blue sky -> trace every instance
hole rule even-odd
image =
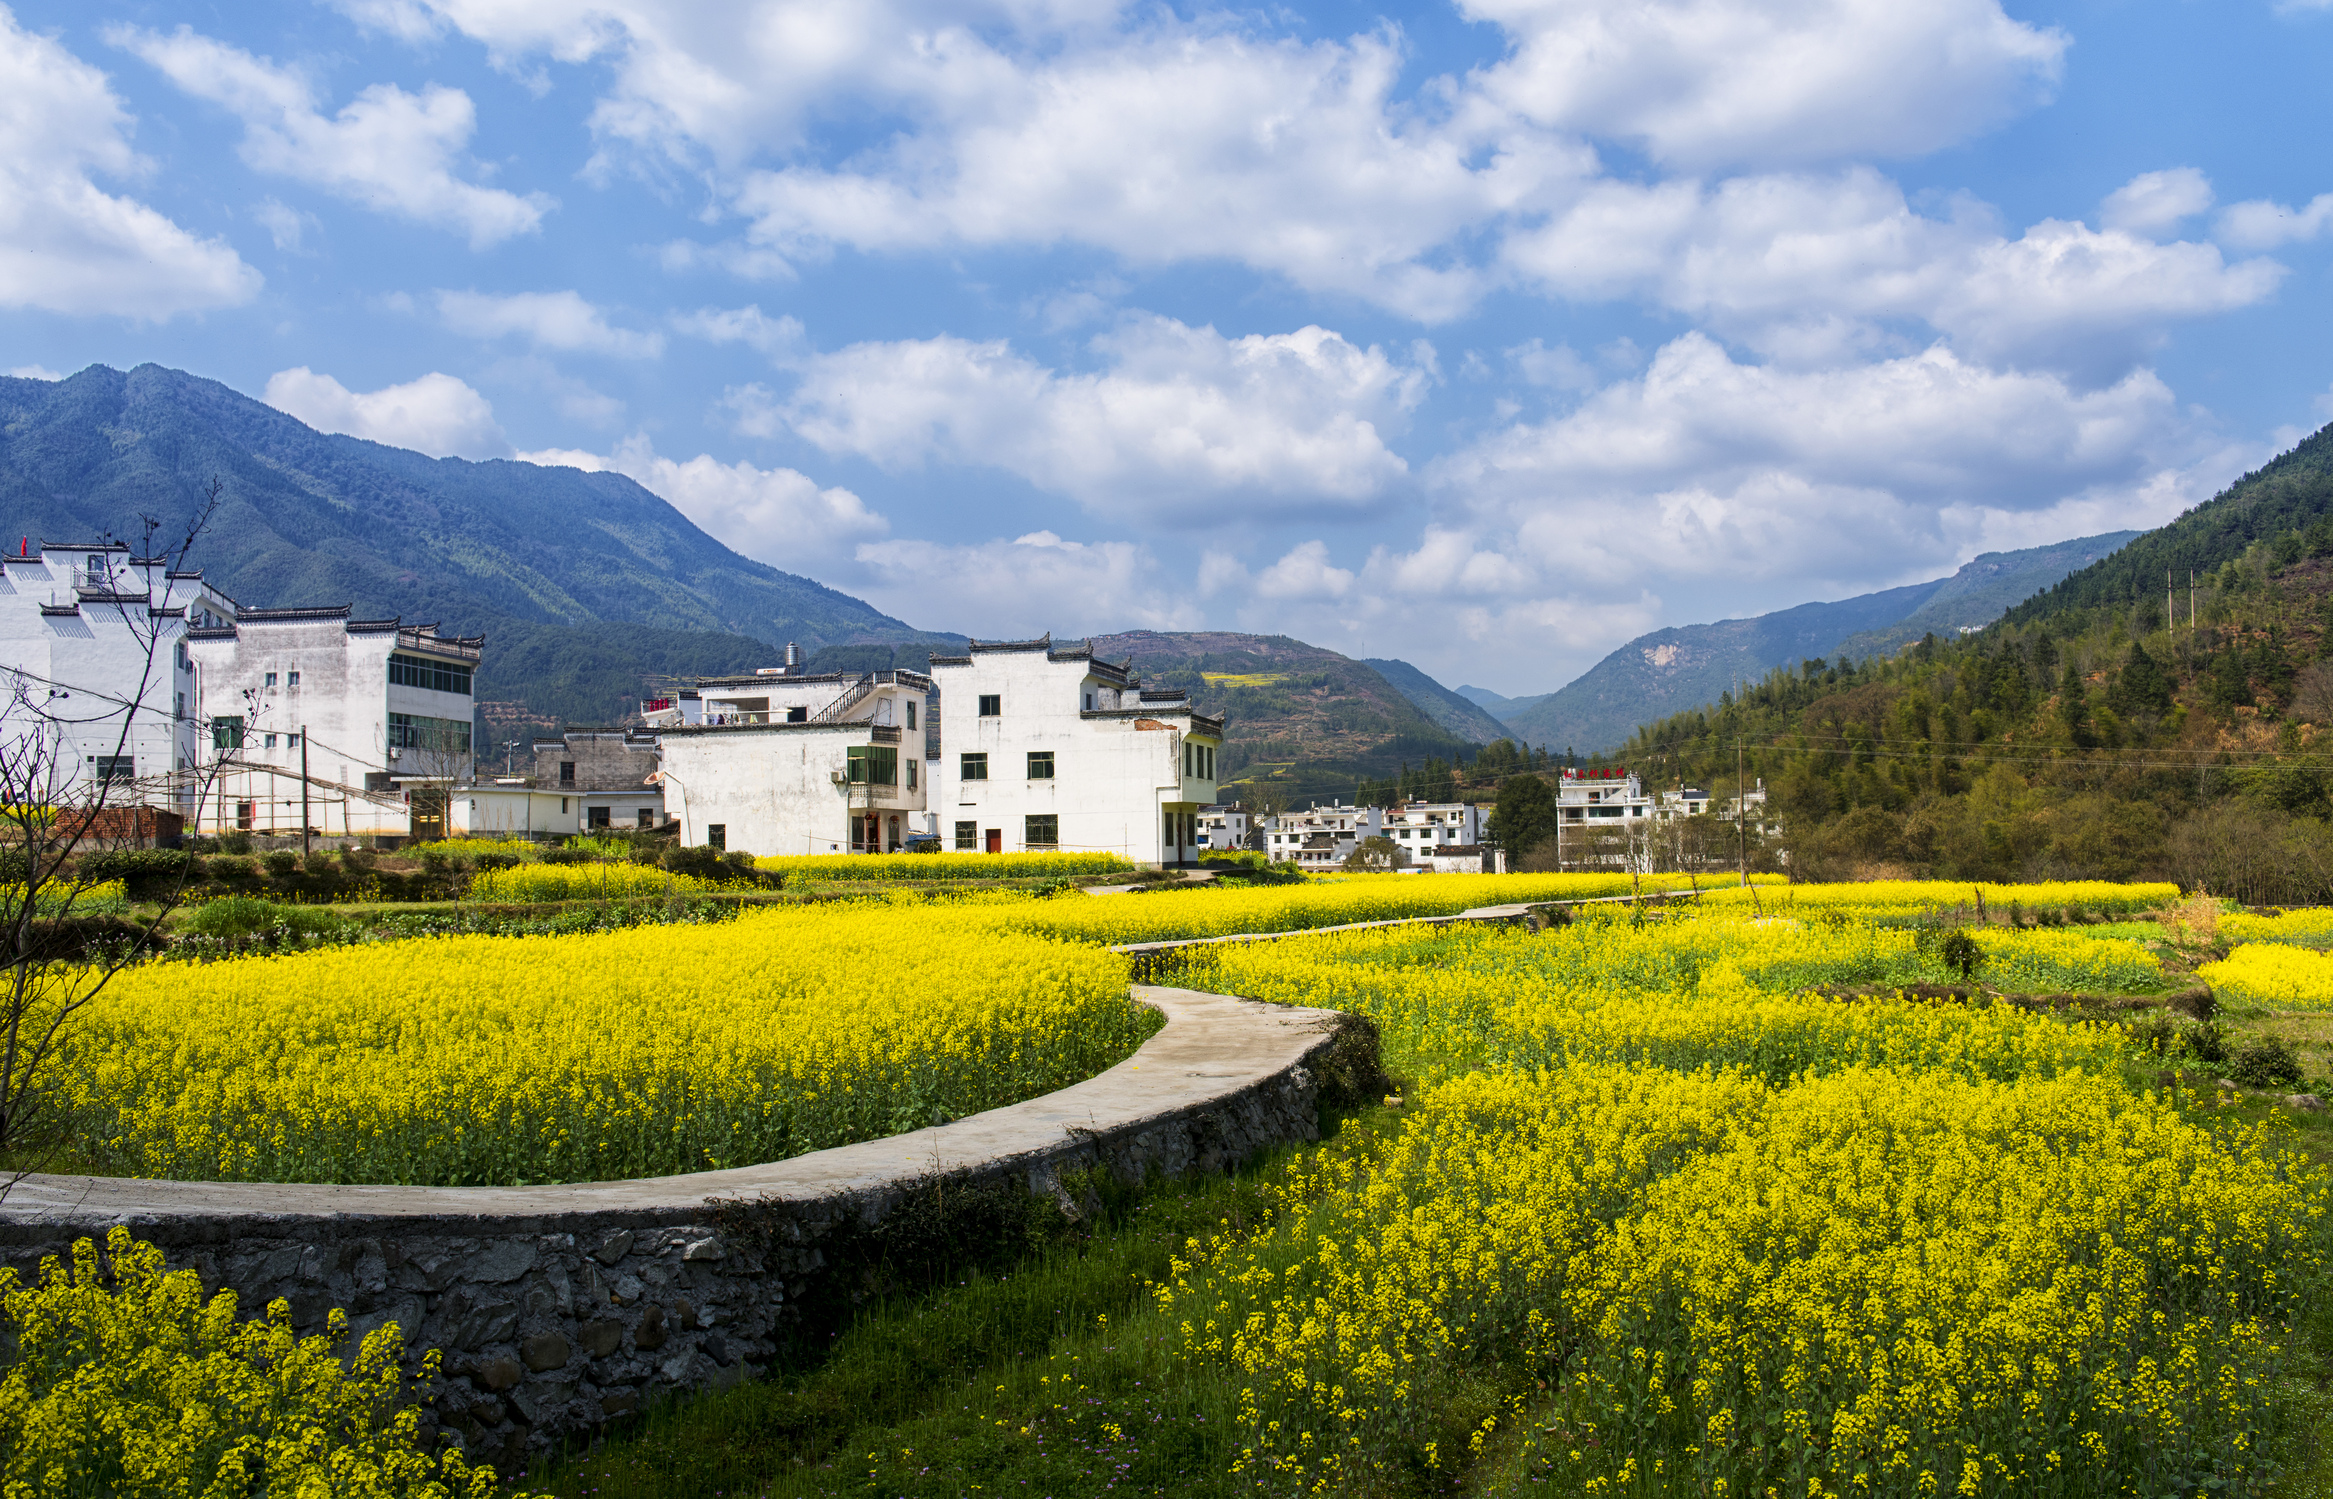
[[[1460,6],[1219,8],[1041,0],[942,5],[906,0],[370,0],[234,5],[81,2],[0,9],[0,370],[40,374],[153,360],[216,378],[324,428],[466,458],[518,456],[626,471],[740,551],[861,595],[916,625],[989,635],[1212,628],[1276,631],[1514,693],[1553,689],[1638,632],[1941,576],[1976,553],[2161,522],[2333,416],[2333,3],[2260,0],[1469,0]]]

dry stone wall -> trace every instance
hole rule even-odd
[[[856,1256],[901,1208],[971,1187],[1050,1198],[1074,1215],[1077,1172],[1105,1171],[1124,1181],[1225,1169],[1272,1145],[1314,1138],[1323,1101],[1378,1087],[1375,1031],[1356,1018],[1173,989],[1141,988],[1168,1023],[1131,1058],[1097,1077],[1038,1099],[923,1131],[746,1169],[644,1181],[502,1189],[293,1186],[31,1176],[0,1202],[0,1258],[30,1272],[41,1258],[120,1223],[201,1274],[207,1287],[235,1289],[247,1314],[283,1297],[301,1331],[321,1330],[333,1308],[345,1308],[358,1335],[396,1321],[412,1350],[443,1349],[445,1375],[433,1414],[475,1454],[508,1466],[670,1393],[719,1387],[761,1372],[806,1299],[848,1293]]]

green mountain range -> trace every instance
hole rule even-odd
[[[918,630],[842,592],[741,556],[710,537],[664,500],[624,476],[500,460],[441,459],[315,429],[216,382],[150,364],[123,373],[99,364],[58,382],[0,377],[0,497],[21,534],[63,542],[104,534],[133,539],[141,514],[181,530],[212,478],[222,482],[222,506],[194,552],[206,575],[245,606],[352,603],[359,615],[394,616],[489,635],[478,691],[491,728],[604,720],[631,709],[652,673],[738,671],[769,663],[789,640],[812,650],[860,641],[961,641]]]
[[[1469,686],[1456,691],[1499,717],[1509,735],[1526,744],[1587,754],[1615,748],[1642,724],[1704,704],[1776,667],[1841,655],[1858,659],[1890,653],[1930,632],[1948,638],[1991,623],[2020,601],[2131,543],[2141,532],[2118,532],[2013,552],[1982,554],[1948,577],[1832,602],[1811,603],[1756,617],[1659,630],[1629,641],[1579,678],[1554,693],[1508,700]]]
[[[1459,692],[1445,687],[1416,667],[1398,659],[1364,658],[1364,664],[1374,669],[1429,718],[1460,739],[1483,745],[1510,736],[1510,732],[1498,718]]]

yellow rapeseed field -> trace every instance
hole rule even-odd
[[[2256,915],[2240,912],[2219,916],[2217,924],[2218,933],[2234,943],[2276,942],[2323,948],[2333,945],[2333,908],[2320,907],[2283,911],[2273,915]]]
[[[2174,884],[2076,881],[2023,884],[1969,883],[1946,881],[1876,881],[1856,883],[1793,885],[1782,891],[1760,890],[1756,896],[1735,887],[1712,891],[1712,903],[1756,905],[1769,912],[1789,912],[1796,908],[1843,907],[1873,914],[1966,908],[1973,912],[1980,905],[1996,917],[2018,906],[2030,911],[2118,914],[2150,910],[2178,900],[2179,890]]]
[[[947,851],[929,854],[765,856],[755,858],[755,867],[768,873],[820,881],[965,880],[1032,878],[1134,871],[1135,865],[1118,854],[1106,852],[1027,852],[994,854]]]
[[[2256,1132],[2223,1142],[2161,1102],[2092,1076],[1998,1081],[1858,1068],[1776,1089],[1735,1075],[1592,1064],[1550,1073],[1473,1074],[1434,1089],[1383,1156],[1292,1184],[1284,1221],[1262,1238],[1180,1262],[1156,1296],[1192,1358],[1228,1363],[1247,1384],[1245,1462],[1261,1474],[1312,1482],[1461,1464],[1466,1454],[1416,1440],[1455,1391],[1501,1360],[1547,1382],[1525,1437],[1543,1450],[1556,1492],[1632,1492],[1638,1484],[1709,1494],[2126,1492],[2191,1493],[2207,1475],[2257,1479],[2266,1392],[2324,1194],[2290,1181]]]
[[[725,924],[525,938],[469,936],[127,971],[106,990],[77,1030],[69,1075],[88,1153],[122,1174],[237,1180],[470,1184],[635,1177],[749,1164],[913,1128],[1046,1092],[1113,1064],[1155,1027],[1155,1015],[1130,1001],[1126,960],[1103,950],[1002,927],[986,910],[919,909],[911,924],[882,902],[752,912]]]
[[[1109,1331],[1157,1376],[1238,1391],[1237,1481],[1267,1493],[1449,1490],[1486,1453],[1553,1493],[1755,1496],[2194,1493],[2257,1490],[2297,1300],[2318,1276],[2326,1187],[2261,1129],[2216,1127],[2123,1080],[2138,1053],[2117,1025],[2037,996],[2163,994],[2176,983],[2132,927],[2002,925],[2137,913],[2178,899],[2171,886],[1986,885],[1932,883],[1732,888],[1666,912],[1590,906],[1559,927],[1426,926],[1413,918],[1694,883],[1597,875],[1434,876],[1131,895],[909,894],[747,914],[731,924],[552,938],[470,938],[129,973],[91,1010],[74,1074],[94,1151],[130,1172],[239,1178],[475,1182],[632,1175],[757,1161],[962,1114],[1092,1074],[1149,1031],[1112,944],[1256,932],[1288,936],[1181,950],[1175,983],[1372,1016],[1412,1097],[1379,1131],[1287,1163],[1272,1214],[1184,1246],[1137,1327]],[[2257,939],[2203,975],[2230,995],[2293,1008],[2333,1003],[2332,957]]]
[[[2203,965],[2196,974],[2227,998],[2280,1010],[2320,1010],[2333,1008],[2333,955],[2272,941],[2250,941],[2234,949],[2227,959]]]
[[[564,864],[529,863],[477,873],[468,887],[468,899],[483,902],[532,903],[572,900],[599,900],[678,893],[701,893],[721,888],[717,883],[700,878],[674,874],[653,866],[611,862]]]

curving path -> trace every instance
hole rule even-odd
[[[1074,1172],[1107,1170],[1123,1180],[1228,1167],[1266,1147],[1316,1137],[1324,1069],[1375,1076],[1374,1032],[1335,1012],[1294,1008],[1181,989],[1137,985],[1135,997],[1161,1011],[1167,1023],[1125,1062],[1057,1092],[939,1126],[747,1168],[650,1179],[511,1188],[213,1183],[33,1174],[0,1199],[0,1260],[30,1271],[40,1258],[122,1223],[252,1309],[282,1297],[304,1332],[344,1307],[359,1334],[395,1320],[412,1349],[443,1348],[448,1379],[433,1409],[478,1454],[510,1464],[673,1391],[723,1385],[759,1369],[804,1296],[859,1296],[889,1262],[986,1230],[1034,1189],[1077,1213]]]
[[[579,1214],[692,1212],[714,1197],[805,1203],[881,1190],[919,1179],[1009,1168],[1053,1158],[1068,1137],[1113,1136],[1183,1111],[1227,1105],[1247,1090],[1280,1076],[1322,1046],[1338,1012],[1278,1006],[1192,990],[1136,985],[1134,997],[1164,1014],[1165,1024],[1130,1057],[1096,1076],[1033,1099],[909,1133],[810,1153],[763,1165],[666,1177],[522,1187],[437,1187],[206,1182],[36,1174],[26,1177],[0,1201],[0,1247],[65,1232],[100,1233],[118,1221],[136,1228],[195,1222],[235,1233],[263,1232],[292,1220],[519,1219],[547,1224]]]

